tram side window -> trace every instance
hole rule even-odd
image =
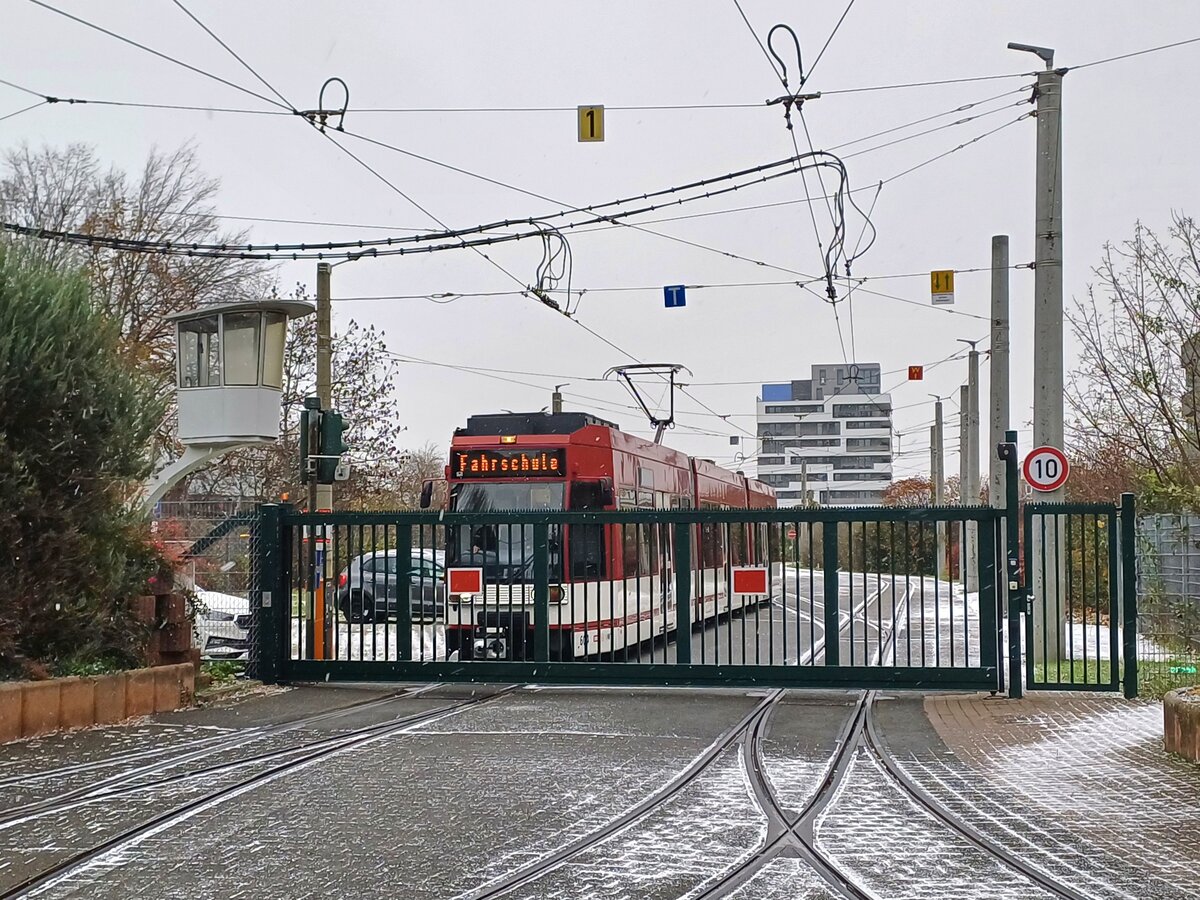
[[[639,577],[656,574],[658,570],[658,544],[656,526],[649,524],[638,525],[628,524],[623,527],[624,567],[625,578]]]
[[[729,530],[730,552],[732,565],[742,566],[747,564],[748,560],[746,549],[747,536],[745,523],[730,523]]]
[[[723,526],[715,523],[707,522],[700,525],[700,555],[703,568],[714,568],[722,566],[724,562],[723,543]],[[702,503],[700,508],[708,510],[717,509],[715,505]]]
[[[587,524],[568,525],[569,538],[570,572],[572,579],[593,579],[603,577],[605,568],[604,537],[604,526]],[[571,488],[571,509],[581,511],[602,509],[604,504],[603,489],[599,482],[575,482]]]

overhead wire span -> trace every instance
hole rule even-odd
[[[0,122],[13,118],[22,114],[38,108],[47,105],[45,99],[36,103],[31,104],[27,106],[10,113],[0,116]]]
[[[286,105],[250,89],[202,69],[89,21],[57,8],[41,0],[28,0],[33,4],[155,56],[166,61],[270,104],[270,105],[287,109]]]
[[[394,252],[397,247],[440,241],[454,241],[451,247],[463,246],[461,238],[519,226],[531,226],[531,231],[493,235],[480,245],[539,236],[547,225],[577,214],[586,214],[584,219],[574,222],[563,221],[556,227],[571,229],[587,224],[616,223],[623,218],[719,196],[797,172],[796,159],[789,158],[746,168],[719,176],[697,180],[683,185],[590,205],[570,208],[521,219],[508,219],[460,229],[451,229],[347,148],[341,149],[444,228],[441,232],[431,231],[396,237],[317,242],[277,242],[267,241],[237,245],[196,242],[181,244],[168,241],[137,241],[87,233],[38,229],[7,223],[4,228],[31,236],[73,241],[128,250],[196,255],[217,253],[247,258],[254,254],[270,254],[291,258],[291,254],[322,253],[321,259],[336,250],[352,250],[355,257],[363,255],[402,255],[406,251]],[[630,209],[614,209],[637,201],[669,197],[684,192],[689,194],[661,203],[649,203]]]

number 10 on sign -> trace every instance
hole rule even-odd
[[[604,138],[604,106],[578,106],[578,141],[583,142],[602,142]]]

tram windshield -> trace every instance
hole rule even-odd
[[[546,510],[564,510],[565,483],[560,481],[547,483],[528,482],[486,483],[460,483],[454,486],[451,509],[462,512],[480,512]]]
[[[532,525],[502,524],[453,525],[450,530],[450,553],[452,564],[482,567],[487,582],[520,583],[531,579],[534,548],[534,530]],[[461,483],[455,486],[452,495],[452,510],[459,512],[485,512],[559,510],[564,509],[565,483],[524,483]],[[549,559],[552,578],[561,570],[561,553],[558,526],[551,526],[549,538]]]

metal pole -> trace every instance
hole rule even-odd
[[[969,418],[970,402],[968,385],[960,385],[959,394],[959,492],[958,505],[966,505],[969,495],[968,489],[969,479],[968,471],[969,461]],[[966,590],[967,556],[967,522],[959,522],[956,528],[959,537],[958,554],[959,579],[964,591]]]
[[[321,261],[317,267],[316,388],[322,411],[332,409],[331,343],[331,304],[330,279],[332,265]],[[316,625],[321,634],[315,659],[327,659],[327,649],[333,646],[334,615],[328,601],[332,595],[329,573],[332,561],[328,559],[325,527],[315,525],[311,530],[310,538],[318,542],[316,546]],[[333,489],[331,484],[317,484],[315,478],[310,487],[310,511],[333,511]],[[309,446],[320,447],[319,441]]]
[[[322,410],[332,409],[332,395],[331,350],[332,346],[331,323],[331,296],[330,289],[331,265],[321,261],[317,266],[317,325],[316,348],[316,387]],[[332,510],[333,485],[318,485],[316,491],[316,503],[315,510]]]
[[[940,506],[944,504],[945,476],[943,406],[941,398],[935,398],[935,423],[933,427],[932,453],[935,472],[934,477],[934,504]],[[938,521],[937,528],[938,573],[946,578],[947,570],[946,543],[946,522]]]
[[[1008,653],[1008,682],[1010,698],[1018,699],[1023,696],[1025,674],[1021,665],[1021,652],[1022,640],[1021,617],[1025,609],[1025,589],[1021,581],[1018,515],[1017,466],[1017,432],[1006,430],[1005,437],[1006,451],[1003,458],[1006,466],[1005,529],[1007,590],[1004,595],[1008,598],[1007,609]]]
[[[965,484],[962,488],[964,503],[974,506],[980,503],[980,409],[979,386],[979,352],[972,347],[968,357],[968,398],[966,460],[965,471],[966,477]],[[978,574],[979,553],[978,522],[968,522],[966,528],[966,576],[964,580],[966,590],[972,592],[979,591]]]
[[[1005,234],[992,237],[991,335],[989,369],[990,401],[989,444],[993,449],[1003,442],[1009,423],[1009,238]],[[990,456],[989,499],[993,507],[1000,508],[1004,506],[1006,490],[1004,463],[994,451]]]
[[[560,388],[566,385],[556,385],[552,394],[552,402],[551,407],[552,413],[557,414],[562,413],[563,409],[563,397],[560,391]]]
[[[807,461],[802,459],[801,464],[801,474],[802,490],[801,494],[802,500],[802,506],[807,508],[809,504],[808,482]]]
[[[1062,269],[1063,261],[1062,194],[1061,94],[1063,70],[1053,69],[1053,49],[1009,44],[1010,48],[1035,52],[1047,65],[1037,76],[1036,92],[1035,271],[1033,371],[1034,375],[1033,446],[1064,447],[1064,390]],[[1042,534],[1034,534],[1033,559],[1045,559],[1045,567],[1034,566],[1033,593],[1034,652],[1036,663],[1061,660],[1065,644],[1065,625],[1060,601],[1066,594],[1065,575],[1060,564],[1064,558],[1062,532],[1057,520],[1053,538],[1042,552]],[[1065,495],[1061,489],[1040,496],[1040,502],[1062,503]],[[1053,608],[1041,608],[1053,602]]]

